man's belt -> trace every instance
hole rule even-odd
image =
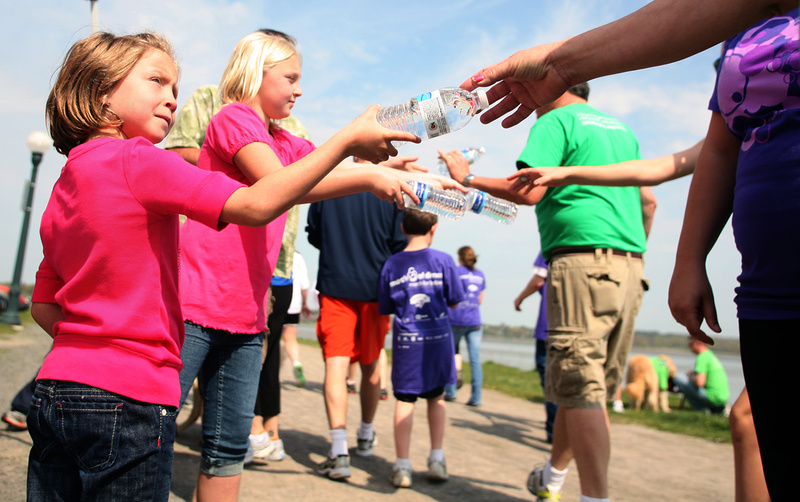
[[[567,254],[595,254],[598,249],[605,254],[609,252],[614,255],[623,256],[641,259],[644,255],[639,252],[630,252],[612,248],[573,247],[564,247],[555,249],[550,252],[550,259],[554,258],[555,256]]]

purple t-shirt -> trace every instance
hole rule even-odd
[[[546,281],[539,290],[541,297],[540,308],[536,325],[534,329],[534,338],[538,340],[547,340],[547,330],[548,326],[547,317],[546,290]],[[534,262],[534,273],[536,273],[543,268],[545,274],[547,273],[548,267],[547,263],[540,252]]]
[[[764,20],[727,41],[718,73],[716,87],[708,108],[723,116],[731,133],[741,142],[737,168],[732,220],[736,244],[742,256],[742,271],[736,293],[739,317],[746,319],[779,319],[796,318],[800,309],[800,269],[796,265],[800,241],[800,67],[798,51],[798,14],[796,9],[785,15]]]
[[[465,300],[458,304],[458,308],[450,310],[449,315],[451,324],[455,326],[481,326],[480,303],[481,294],[485,287],[485,276],[480,270],[474,269],[471,270],[463,265],[459,265],[456,270],[463,287],[466,296]]]
[[[456,380],[453,339],[448,316],[448,306],[456,305],[464,299],[463,289],[452,258],[443,252],[428,248],[421,250],[400,252],[390,257],[382,269],[378,293],[379,309],[381,314],[395,314],[393,329],[392,358],[392,384],[395,392],[418,395],[449,384],[455,384]]]

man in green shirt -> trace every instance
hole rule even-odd
[[[643,294],[643,268],[642,255],[655,204],[651,191],[633,187],[572,186],[554,187],[536,187],[527,192],[512,192],[512,182],[504,178],[490,178],[471,175],[466,161],[448,161],[451,176],[463,184],[521,204],[536,205],[542,253],[549,264],[547,293],[548,341],[546,375],[546,399],[558,404],[551,457],[545,466],[536,468],[529,477],[528,488],[540,500],[556,500],[560,495],[569,462],[574,458],[578,467],[582,495],[599,501],[608,500],[608,465],[610,458],[610,440],[606,404],[620,384],[634,334],[634,325]],[[552,103],[539,109],[526,146],[517,162],[517,168],[580,165],[601,166],[640,158],[637,139],[627,125],[587,105],[589,86],[584,83],[572,88]]]
[[[724,412],[729,398],[729,389],[727,377],[724,368],[719,360],[706,344],[694,338],[689,338],[689,349],[697,355],[694,369],[686,375],[676,375],[673,381],[690,403],[693,409],[710,411],[711,413],[720,414]]]

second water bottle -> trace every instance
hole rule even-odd
[[[445,218],[455,221],[459,220],[464,214],[466,210],[467,204],[465,195],[459,191],[451,190],[443,190],[432,187],[424,183],[412,180],[407,180],[408,185],[411,186],[414,192],[420,200],[419,204],[414,204],[412,200],[406,195],[404,195],[404,200],[406,207],[413,207],[424,211],[433,213]]]

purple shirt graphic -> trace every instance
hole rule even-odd
[[[471,270],[463,265],[457,266],[457,273],[462,284],[466,296],[465,300],[458,304],[458,308],[450,310],[450,324],[457,326],[482,326],[480,311],[480,297],[482,292],[486,287],[484,273],[477,269]]]

